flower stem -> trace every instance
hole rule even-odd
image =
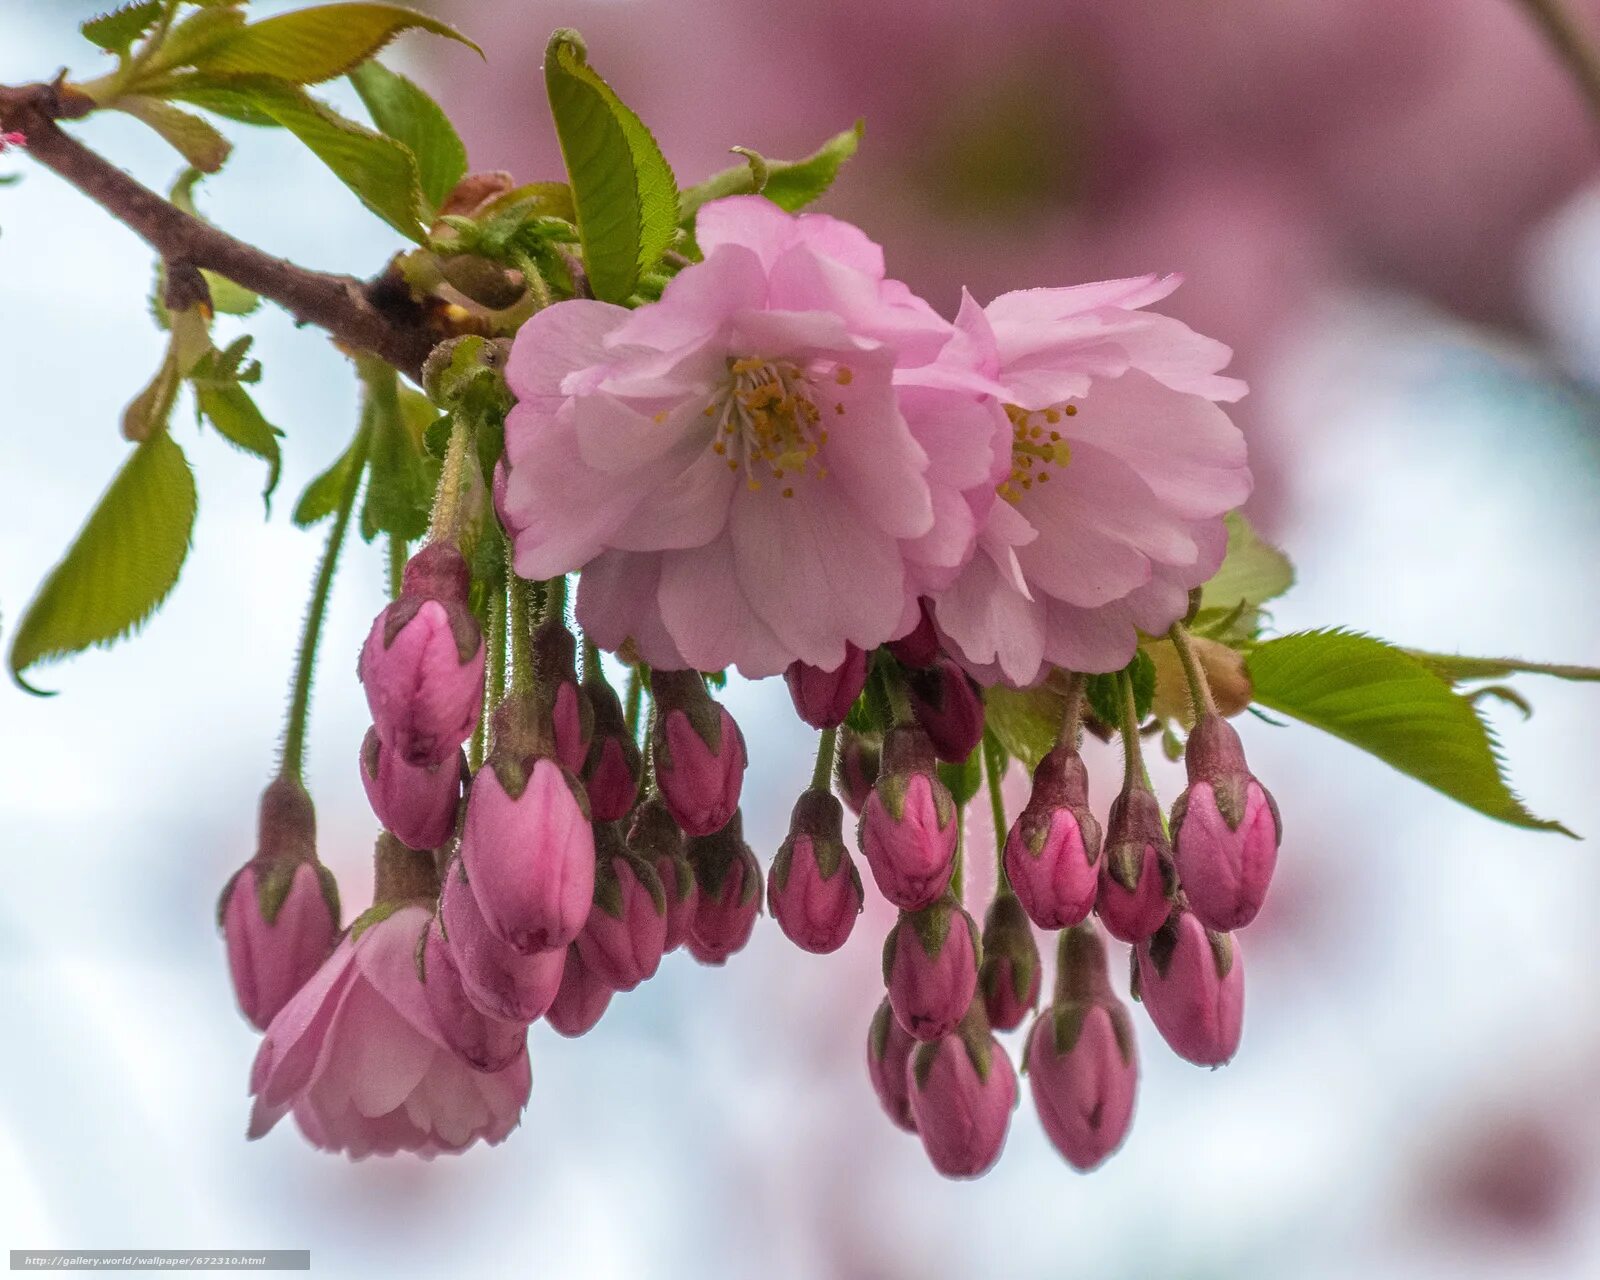
[[[1591,114],[1600,122],[1600,59],[1577,21],[1567,10],[1561,0],[1522,0],[1522,4],[1535,24],[1539,27],[1554,51],[1567,65],[1585,99]]]
[[[1189,689],[1191,703],[1197,720],[1203,715],[1213,715],[1217,713],[1216,704],[1203,671],[1196,657],[1188,633],[1180,621],[1173,624],[1169,634],[1182,664]]]
[[[582,643],[583,663],[583,674],[585,679],[592,678],[604,680],[602,662],[598,646],[585,636]]]
[[[388,589],[391,600],[397,599],[401,590],[404,568],[408,558],[409,544],[405,539],[389,534],[386,541],[388,572]]]
[[[911,724],[914,718],[904,673],[897,662],[888,659],[886,654],[880,668],[883,673],[883,685],[889,704],[893,723],[897,725]]]
[[[951,894],[958,905],[963,905],[966,833],[966,804],[956,806],[955,820],[957,825],[956,848],[952,873],[949,886]]]
[[[465,486],[467,456],[473,433],[461,414],[456,414],[452,421],[451,431],[430,520],[429,541],[444,540],[454,542],[458,540],[463,491]]]
[[[638,743],[644,687],[645,682],[639,665],[634,665],[629,667],[629,672],[625,695],[625,723],[630,736]]]
[[[532,647],[532,625],[534,584],[511,573],[509,577],[509,591],[510,601],[507,626],[509,634],[511,670],[510,688],[513,694],[527,693],[533,688],[534,678]]]
[[[997,890],[1009,887],[1004,862],[1004,852],[1009,830],[1001,787],[1003,772],[998,745],[986,734],[981,744],[986,781],[996,842]]]
[[[837,737],[838,732],[836,728],[829,728],[821,732],[817,755],[812,777],[811,790],[827,792],[831,790],[831,778],[834,762]]]
[[[1122,712],[1120,730],[1125,758],[1125,786],[1132,787],[1137,781],[1147,789],[1151,787],[1143,759],[1139,738],[1139,728],[1135,695],[1131,676],[1125,671],[1118,673],[1117,681],[1122,703]]]
[[[1064,701],[1063,721],[1058,740],[1059,744],[1073,750],[1077,749],[1081,735],[1082,706],[1087,677],[1082,673],[1075,672],[1070,675]]]
[[[313,586],[296,658],[287,723],[282,741],[280,775],[303,781],[306,733],[314,671],[329,594],[355,502],[365,472],[372,432],[372,418],[369,408],[364,405],[359,426],[348,454],[348,470]]]

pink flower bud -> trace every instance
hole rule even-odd
[[[835,776],[839,792],[850,811],[858,817],[862,812],[880,773],[880,745],[874,740],[867,740],[846,727],[840,730]]]
[[[938,758],[953,763],[964,763],[982,738],[985,720],[984,706],[976,685],[960,667],[948,659],[940,659],[932,666],[908,673],[907,684],[911,706],[917,721],[928,735]]]
[[[982,961],[979,972],[979,985],[989,1022],[996,1030],[1013,1031],[1037,1005],[1040,991],[1042,970],[1038,948],[1027,916],[1013,893],[1003,891],[996,896],[987,913],[982,938]]]
[[[919,601],[919,611],[916,625],[907,634],[888,643],[886,647],[894,658],[906,667],[923,668],[932,666],[940,655],[940,645],[926,599]]]
[[[491,757],[471,780],[462,837],[461,854],[473,892],[491,931],[523,955],[563,947],[575,938],[587,918],[594,893],[594,842],[583,788],[569,772],[523,733],[535,731],[538,723],[525,703],[508,701],[496,715],[496,745]]]
[[[948,885],[953,868],[957,833],[956,812],[952,796],[935,772],[932,748],[924,732],[914,725],[891,728],[884,745],[882,772],[863,809],[858,832],[859,844],[880,889],[891,902],[905,910],[917,910],[937,900]]]
[[[449,759],[475,728],[482,704],[485,651],[480,630],[467,605],[470,572],[458,549],[445,543],[432,543],[413,556],[405,568],[401,595],[377,616],[357,664],[378,735],[404,762],[413,766],[437,765]]]
[[[1028,1079],[1043,1128],[1053,1145],[1077,1169],[1087,1172],[1106,1160],[1123,1142],[1132,1119],[1138,1076],[1134,1032],[1126,1007],[1113,995],[1108,978],[1104,943],[1089,922],[1062,932],[1054,1002],[1035,1022],[1029,1034],[1026,1053]]]
[[[587,968],[614,991],[629,991],[655,974],[663,954],[667,924],[665,896],[659,878],[650,864],[625,848],[620,834],[611,823],[596,826],[597,861],[593,905],[575,945]]]
[[[845,658],[837,669],[825,671],[796,660],[785,670],[785,678],[796,710],[801,719],[814,728],[825,729],[841,726],[865,686],[868,668],[867,653],[852,644],[847,644]]]
[[[628,838],[629,847],[654,868],[662,887],[666,903],[666,927],[664,951],[668,953],[687,942],[698,904],[698,891],[693,870],[686,855],[683,834],[657,794],[643,802],[635,812]]]
[[[918,1040],[934,1041],[953,1032],[973,1001],[977,986],[977,933],[974,921],[951,897],[946,897],[918,912],[903,912],[886,938],[883,951],[883,973],[890,1005],[902,1027]]]
[[[581,774],[595,822],[621,821],[632,811],[638,798],[642,773],[641,754],[633,735],[628,732],[622,708],[615,692],[607,682],[595,672],[585,678],[583,688],[594,715],[594,732]]]
[[[420,939],[418,967],[428,1006],[439,1034],[473,1069],[492,1074],[510,1065],[526,1049],[527,1023],[509,1022],[485,1015],[470,1001],[448,945],[436,919],[429,922]]]
[[[568,949],[558,992],[546,1015],[546,1020],[552,1028],[565,1037],[574,1038],[584,1035],[596,1025],[608,1007],[613,994],[612,990],[589,969],[575,945]]]
[[[1159,801],[1146,787],[1139,783],[1121,792],[1112,804],[1108,820],[1096,902],[1098,913],[1109,934],[1122,941],[1136,944],[1150,937],[1166,920],[1176,888],[1171,848],[1163,829]]]
[[[916,1132],[916,1126],[910,1110],[908,1071],[911,1056],[919,1042],[899,1025],[886,999],[880,1003],[869,1027],[867,1061],[869,1077],[883,1109],[893,1123],[907,1132]]]
[[[522,956],[491,932],[468,882],[462,861],[458,856],[447,870],[441,890],[438,917],[467,999],[483,1014],[506,1022],[529,1023],[543,1015],[554,999],[561,979],[564,950],[555,949]]]
[[[989,1170],[1001,1155],[1017,1094],[1015,1071],[1004,1049],[989,1031],[977,1004],[955,1033],[918,1047],[907,1066],[910,1109],[925,1149],[936,1170],[948,1178],[974,1178]]]
[[[1242,954],[1233,936],[1207,930],[1197,918],[1180,904],[1157,933],[1136,947],[1135,995],[1142,1000],[1160,1034],[1179,1056],[1198,1065],[1219,1066],[1232,1059],[1241,1036],[1244,995]]]
[[[1031,797],[1013,824],[1005,845],[1004,864],[1010,883],[1028,916],[1043,929],[1054,930],[1082,922],[1094,905],[1098,883],[1097,863],[1100,853],[1102,832],[1087,806],[1087,776],[1080,755],[1062,743],[1046,755],[1035,769]]]
[[[594,714],[587,693],[579,684],[576,669],[576,641],[561,618],[551,618],[537,627],[533,640],[534,669],[539,675],[539,702],[548,709],[554,736],[554,754],[564,768],[577,775],[585,766],[594,730]]]
[[[687,943],[689,951],[701,963],[719,965],[747,944],[761,909],[762,881],[760,865],[742,837],[742,818],[737,810],[724,828],[709,835],[690,838],[686,852],[697,884],[697,904]]]
[[[339,899],[333,875],[315,859],[315,811],[301,783],[282,776],[266,787],[259,806],[257,854],[224,886],[218,905],[218,923],[224,934],[231,976],[242,1012],[261,1031],[332,952],[339,926]]]
[[[804,950],[819,954],[835,951],[846,942],[865,900],[861,880],[842,838],[842,807],[829,792],[809,790],[800,796],[793,811],[789,836],[780,847],[768,879],[768,907],[787,937]]]
[[[1275,800],[1248,770],[1238,733],[1219,715],[1202,715],[1188,739],[1185,758],[1190,785],[1174,805],[1171,817],[1176,868],[1193,913],[1209,928],[1225,932],[1246,926],[1255,918],[1264,899],[1275,867],[1281,835],[1281,822]]]
[[[454,757],[432,766],[409,766],[379,738],[376,729],[369,729],[360,749],[361,777],[370,805],[382,824],[408,846],[415,849],[434,849],[445,845],[453,834],[465,763],[464,754],[458,749]]]
[[[657,781],[664,801],[679,825],[689,837],[708,835],[725,827],[737,808],[747,759],[744,738],[733,718],[707,695],[699,673],[651,671],[651,685],[658,709],[651,742]]]

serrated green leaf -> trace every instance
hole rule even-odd
[[[120,97],[116,102],[116,108],[138,119],[156,132],[186,159],[194,169],[203,173],[213,173],[219,170],[231,152],[231,144],[206,120],[157,99],[135,95]]]
[[[418,540],[426,533],[440,467],[426,452],[421,435],[414,428],[399,399],[395,377],[391,371],[387,377],[378,376],[369,382],[368,407],[372,423],[368,487],[361,518],[362,536],[369,542],[382,532],[407,542]]]
[[[760,157],[765,177],[760,193],[790,212],[795,211],[816,200],[828,190],[844,162],[855,154],[865,131],[865,120],[858,120],[854,126],[830,138],[812,154],[797,161],[775,161]],[[753,174],[755,166],[748,161],[732,166],[683,191],[680,196],[680,219],[689,220],[703,204],[721,197],[754,191]]]
[[[673,173],[648,129],[587,64],[584,46],[575,32],[560,29],[550,39],[544,65],[549,100],[574,199],[580,241],[592,291],[602,301],[621,302],[634,292],[641,275],[654,267],[677,233],[678,193]]]
[[[214,73],[270,76],[297,84],[312,85],[344,75],[377,53],[395,37],[406,30],[419,29],[460,42],[482,54],[478,46],[443,21],[399,6],[379,3],[335,3],[275,15],[235,30],[191,62],[196,68]]]
[[[106,13],[86,21],[79,26],[81,34],[100,48],[119,56],[126,55],[134,41],[143,36],[154,24],[162,11],[162,0],[135,0]]]
[[[299,498],[292,514],[293,523],[302,528],[312,526],[336,511],[343,492],[350,467],[355,464],[355,445],[348,448],[323,472],[310,481]]]
[[[1333,734],[1478,812],[1515,826],[1573,834],[1559,823],[1534,817],[1507,785],[1496,740],[1470,700],[1455,692],[1429,665],[1401,649],[1361,633],[1332,629],[1292,634],[1258,645],[1247,658],[1257,703]]]
[[[159,74],[180,67],[193,65],[245,26],[245,15],[237,8],[226,5],[204,7],[189,15],[169,32],[147,64],[139,83],[145,85],[159,81]]]
[[[183,101],[229,119],[257,127],[277,127],[280,122],[254,102],[259,93],[276,94],[282,91],[282,82],[265,77],[219,77],[197,74],[186,74],[168,78],[152,89],[168,100]]]
[[[237,382],[217,386],[195,385],[195,392],[198,411],[233,445],[267,462],[269,474],[262,496],[269,516],[271,497],[277,486],[281,470],[281,452],[278,442],[283,433],[266,420],[247,391]]]
[[[1294,568],[1285,553],[1259,537],[1242,514],[1233,512],[1226,517],[1228,540],[1226,556],[1219,570],[1201,590],[1201,615],[1196,622],[1215,621],[1227,635],[1253,637],[1259,628],[1259,606],[1283,594],[1294,584]]]
[[[437,103],[410,80],[371,60],[353,69],[348,76],[379,130],[408,148],[416,159],[422,191],[430,217],[467,172],[467,152],[451,121]]]
[[[1085,688],[1085,697],[1089,708],[1098,720],[1113,728],[1119,728],[1123,718],[1124,700],[1119,681],[1120,672],[1088,676]],[[1153,660],[1142,649],[1137,651],[1125,670],[1132,679],[1136,719],[1141,722],[1150,714],[1156,686],[1156,672]]]
[[[176,583],[189,548],[196,507],[196,484],[180,446],[164,431],[138,445],[121,468],[59,564],[50,573],[19,622],[9,653],[10,674],[26,688],[21,674],[39,662],[55,660],[93,646],[109,644],[137,629],[160,605]]]
[[[1483,679],[1499,679],[1518,674],[1540,674],[1570,681],[1585,682],[1600,681],[1600,668],[1570,664],[1552,664],[1504,658],[1481,658],[1464,655],[1437,653],[1423,650],[1407,649],[1409,655],[1420,660],[1445,679],[1453,683],[1468,682]]]

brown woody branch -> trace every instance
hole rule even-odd
[[[374,354],[415,380],[439,335],[428,325],[426,312],[392,274],[368,283],[349,276],[312,271],[266,253],[181,210],[63,131],[56,121],[83,117],[95,108],[93,102],[59,83],[0,87],[0,130],[25,133],[28,153],[122,221],[166,260],[211,270],[283,306],[299,322],[318,326],[349,348]]]

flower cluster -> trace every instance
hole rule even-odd
[[[1250,490],[1243,439],[1220,407],[1244,389],[1220,373],[1229,351],[1148,308],[1176,287],[1170,276],[1013,293],[946,319],[886,274],[881,250],[855,227],[748,196],[701,207],[694,234],[701,255],[637,307],[573,298],[536,310],[505,353],[480,342],[481,367],[444,352],[429,388],[454,419],[429,542],[406,562],[396,599],[376,618],[357,665],[374,721],[358,754],[361,779],[381,825],[374,904],[337,942],[338,902],[315,854],[310,803],[296,781],[279,779],[263,799],[261,849],[225,892],[222,919],[241,1006],[265,1035],[252,1078],[255,1135],[291,1112],[314,1144],[351,1153],[448,1150],[506,1137],[529,1093],[526,1029],[540,1017],[567,1036],[584,1034],[679,947],[716,966],[746,945],[763,907],[804,951],[833,953],[849,939],[867,892],[844,826],[844,805],[859,815],[855,846],[877,891],[900,911],[882,947],[886,996],[869,1032],[868,1074],[892,1121],[917,1133],[942,1174],[974,1177],[998,1157],[1017,1095],[1017,1075],[996,1033],[1018,1029],[1038,1002],[1042,970],[1034,930],[1061,931],[1054,999],[1026,1036],[1027,1075],[1047,1134],[1074,1166],[1092,1168],[1120,1144],[1132,1113],[1136,1069],[1130,1017],[1111,991],[1100,928],[1135,946],[1136,991],[1173,1049],[1195,1062],[1224,1063],[1238,1044],[1242,966],[1229,934],[1256,915],[1279,844],[1277,812],[1211,697],[1180,625],[1227,545],[1223,518]],[[1077,744],[1087,674],[1121,691],[1142,637],[1171,636],[1193,677],[1188,789],[1171,810],[1171,840],[1138,760],[1138,715],[1114,717],[1128,748],[1128,781],[1100,834]],[[948,770],[989,762],[992,791],[1006,762],[987,725],[986,689],[1063,687],[1061,731],[1002,846],[1000,887],[979,925],[963,897],[961,810]],[[822,733],[816,768],[767,871],[743,838],[739,803],[748,747],[705,675],[734,667],[749,678],[783,674],[799,718]],[[460,389],[501,366],[514,405],[495,414]],[[579,645],[566,613],[567,578],[575,574]]]

